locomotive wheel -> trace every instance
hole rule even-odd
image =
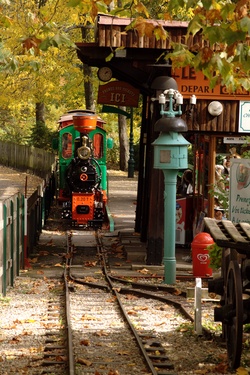
[[[225,330],[227,347],[228,358],[230,367],[234,369],[238,368],[240,365],[241,354],[242,350],[243,330],[243,314],[242,285],[241,274],[239,264],[234,260],[230,262],[228,269],[226,286],[225,305],[229,307],[228,313],[228,317],[227,321],[224,326]]]

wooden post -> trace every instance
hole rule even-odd
[[[212,186],[215,182],[215,173],[216,153],[216,136],[211,136],[213,135],[210,136],[209,159],[208,177],[209,191],[212,187]],[[210,217],[214,217],[214,197],[209,194],[208,197],[208,216]]]
[[[195,321],[194,319],[195,328],[194,326],[195,332],[196,334],[201,335],[202,333],[202,323],[201,304],[201,291],[202,285],[201,278],[196,278],[195,281],[196,282],[195,289]]]

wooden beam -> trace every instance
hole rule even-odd
[[[216,153],[216,136],[211,135],[210,137],[209,150],[208,165],[209,163],[208,174],[208,181],[209,187],[208,185],[208,190],[210,190],[215,182],[215,173]],[[208,216],[213,218],[214,216],[214,197],[210,194],[208,194]]]

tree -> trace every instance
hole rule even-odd
[[[25,143],[34,124],[35,108],[36,103],[43,103],[45,107],[44,117],[46,125],[55,124],[60,114],[70,108],[82,107],[84,95],[88,98],[86,108],[94,108],[94,95],[90,88],[95,79],[89,66],[81,66],[76,56],[74,42],[82,39],[81,31],[85,27],[89,30],[88,37],[93,38],[93,26],[98,12],[107,13],[131,18],[131,24],[127,27],[136,29],[139,35],[154,35],[158,38],[168,38],[167,34],[160,24],[153,23],[152,19],[158,18],[167,20],[176,19],[189,21],[187,36],[200,34],[200,42],[190,51],[186,44],[173,44],[173,51],[166,57],[171,59],[174,67],[192,65],[196,70],[200,70],[209,78],[211,85],[222,84],[233,91],[240,88],[250,90],[250,58],[249,43],[250,25],[249,14],[250,0],[217,0],[202,0],[198,3],[193,0],[145,1],[134,0],[120,1],[102,0],[98,1],[88,0],[70,0],[66,2],[62,0],[28,0],[24,2],[17,0],[10,1],[0,0],[1,7],[0,26],[0,119],[2,127],[0,135],[13,133],[15,139],[21,140],[22,131],[25,127]],[[18,118],[18,126],[13,126],[15,118]]]
[[[170,0],[168,8],[169,14],[177,6],[181,6],[185,9],[192,8],[194,12],[194,17],[189,23],[187,35],[201,35],[200,42],[195,45],[190,52],[187,45],[174,45],[174,51],[166,57],[171,58],[174,66],[180,66],[189,65],[193,66],[195,70],[202,71],[210,81],[212,88],[217,84],[225,85],[229,90],[234,91],[241,88],[248,90],[250,89],[250,46],[249,42],[250,34],[250,19],[249,15],[250,7],[250,0],[230,1],[214,1],[206,0],[198,2],[191,0],[187,2],[180,0]]]
[[[124,171],[127,170],[128,166],[129,152],[129,148],[127,130],[127,118],[123,115],[119,114],[118,117],[119,136],[120,152],[120,163],[119,161],[120,170]],[[126,107],[119,107],[121,110],[126,111]]]
[[[26,144],[33,128],[32,139],[44,129],[44,144],[47,136],[46,132],[47,124],[57,126],[59,115],[70,108],[82,107],[84,94],[83,77],[80,73],[78,60],[75,51],[75,46],[70,38],[80,40],[80,29],[74,27],[68,31],[65,27],[74,25],[78,16],[78,12],[70,12],[65,2],[60,0],[56,2],[48,0],[44,1],[29,0],[25,2],[17,0],[11,2],[1,2],[2,7],[0,35],[1,39],[0,66],[0,118],[1,124],[5,113],[9,111],[9,118],[13,123],[16,119],[19,126],[11,128],[17,131],[21,123],[26,130],[22,131],[26,136],[21,139],[17,134],[14,138]],[[34,119],[39,117],[38,132],[34,131]],[[35,116],[36,108],[45,108],[42,118],[38,112]],[[4,129],[8,130],[9,126],[6,122]],[[60,111],[55,111],[57,107],[61,107]],[[41,118],[44,122],[41,128]],[[4,131],[0,136],[4,138]]]
[[[186,40],[188,41],[188,36],[200,35],[200,41],[195,44],[190,51],[188,44],[172,43],[173,51],[166,56],[167,59],[171,59],[174,67],[192,66],[197,71],[202,71],[209,80],[212,88],[218,84],[225,85],[229,91],[242,90],[240,89],[250,90],[250,19],[249,15],[250,9],[250,0],[242,0],[238,1],[234,0],[203,0],[198,2],[194,0],[169,0],[168,2],[162,1],[159,4],[151,1],[144,1],[131,1],[123,6],[123,9],[119,9],[119,13],[124,15],[129,13],[133,19],[128,28],[136,29],[140,36],[146,35],[149,36],[153,34],[158,38],[167,38],[168,36],[165,30],[158,24],[153,25],[152,18],[159,18],[167,20],[179,19],[189,21]]]

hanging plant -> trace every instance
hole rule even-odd
[[[210,188],[208,192],[209,194],[217,199],[219,206],[224,209],[225,212],[228,212],[229,206],[229,189],[226,188],[228,184],[228,178],[226,175],[222,175],[219,181],[215,184],[210,185]]]

